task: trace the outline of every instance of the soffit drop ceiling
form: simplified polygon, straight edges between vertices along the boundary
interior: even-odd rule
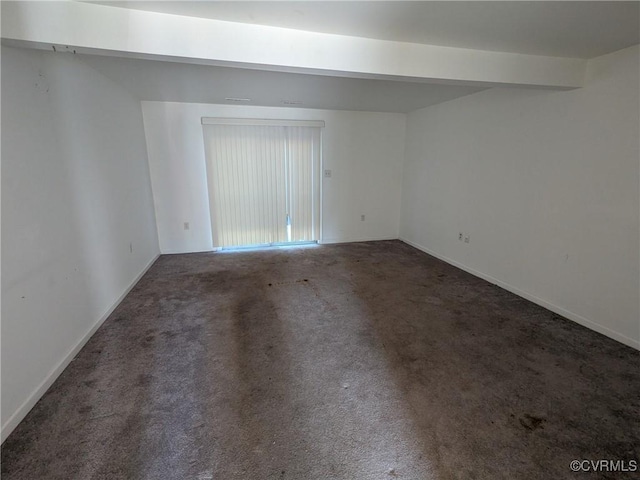
[[[285,73],[235,68],[86,55],[78,55],[80,60],[122,85],[142,101],[159,101],[222,104],[238,104],[226,98],[247,98],[251,101],[239,103],[245,105],[332,109],[339,110],[394,112],[403,113],[470,94],[484,89],[476,87],[405,82]]]
[[[344,35],[413,43],[557,57],[592,58],[640,43],[640,1],[610,1],[403,1],[290,1],[123,1],[111,2],[99,1],[94,3],[157,12]]]
[[[107,2],[76,2],[76,6],[91,3],[116,7],[108,10],[121,11],[128,8],[175,15],[220,20],[358,37],[469,49],[474,60],[487,57],[482,51],[511,52],[509,62],[502,64],[505,84],[519,85],[505,74],[517,70],[515,62],[528,55],[560,56],[565,58],[540,57],[550,69],[536,68],[536,57],[523,60],[531,75],[544,74],[541,82],[533,77],[531,84],[545,87],[546,75],[557,67],[572,66],[571,62],[586,63],[572,58],[588,58],[611,52],[639,42],[640,2],[299,2]],[[127,52],[86,52],[78,58],[125,87],[141,100],[204,103],[229,103],[228,97],[250,98],[249,105],[276,106],[391,112],[407,112],[483,90],[491,84],[480,82],[435,81],[418,78],[395,78],[391,75],[360,76],[357,72],[331,72],[313,71],[294,73],[295,69],[279,71],[268,65],[231,66],[222,64],[195,64],[186,59],[158,58],[150,60],[127,56]],[[558,80],[551,74],[549,86],[579,86],[579,82]],[[401,53],[412,45],[405,43],[393,45]],[[444,64],[466,64],[452,58]],[[40,48],[50,49],[46,39]],[[286,38],[292,30],[281,30]]]

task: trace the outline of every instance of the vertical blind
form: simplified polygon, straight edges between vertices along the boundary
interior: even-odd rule
[[[317,240],[319,221],[319,185],[320,127],[259,124],[255,125],[217,123],[207,124],[203,123],[212,228],[214,247],[233,247],[309,241]]]
[[[289,181],[287,197],[288,201],[287,210],[290,216],[290,231],[289,242],[318,240],[319,180],[320,129],[309,127],[286,127],[287,135],[287,163],[289,171],[287,177]]]

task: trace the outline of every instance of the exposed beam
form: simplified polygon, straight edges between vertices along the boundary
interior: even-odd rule
[[[586,60],[516,54],[378,40],[174,15],[79,2],[54,1],[50,2],[2,2],[2,37],[5,44],[84,53],[263,69],[280,71],[366,78],[376,78],[485,86],[498,85],[521,85],[564,89],[582,86]]]

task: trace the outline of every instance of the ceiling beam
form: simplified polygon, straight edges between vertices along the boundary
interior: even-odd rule
[[[72,1],[47,2],[2,2],[2,36],[4,44],[51,50],[212,65],[363,78],[371,78],[482,86],[507,85],[530,86],[562,89],[582,87],[587,60],[528,55],[388,41],[182,16]]]

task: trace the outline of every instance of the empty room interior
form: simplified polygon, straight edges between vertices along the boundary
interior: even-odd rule
[[[67,1],[1,2],[1,474],[3,479],[413,479],[633,479],[640,472],[640,1],[429,2],[381,1]]]

